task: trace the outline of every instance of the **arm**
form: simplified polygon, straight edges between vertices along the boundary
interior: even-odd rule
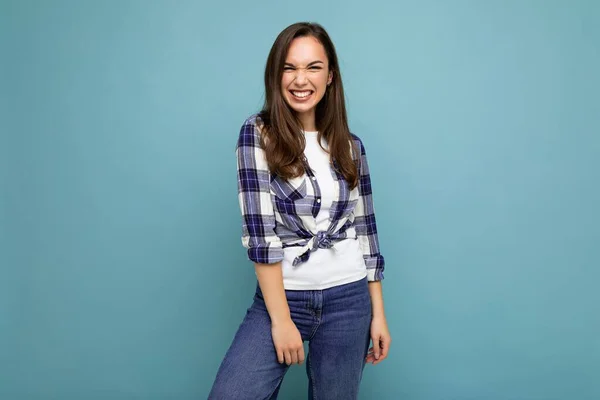
[[[376,221],[373,200],[372,188],[368,162],[365,148],[361,140],[355,136],[355,140],[359,147],[360,156],[359,161],[359,179],[358,188],[359,196],[357,204],[354,211],[355,217],[355,227],[362,252],[366,264],[369,282],[380,281],[384,279],[384,273],[385,261],[380,252]]]
[[[372,319],[385,319],[384,305],[383,300],[382,285],[381,281],[371,281],[368,285],[371,299],[372,307]]]
[[[271,321],[271,329],[273,342],[275,347],[279,363],[294,364],[302,364],[305,358],[302,338],[300,333],[291,318],[290,312],[285,293],[282,274],[281,261],[274,265],[270,264],[255,264],[256,273],[264,299]]]
[[[260,144],[260,133],[253,121],[246,121],[241,130],[236,149],[237,159],[238,191],[240,207],[243,219],[242,232],[242,245],[247,248],[248,258],[255,263],[255,270],[259,284],[271,321],[272,337],[279,363],[301,363],[305,360],[301,336],[291,318],[283,284],[281,261],[283,257],[282,243],[275,231],[275,217],[270,192],[270,172]]]
[[[276,222],[270,192],[270,174],[263,150],[260,144],[260,133],[254,122],[250,120],[245,122],[241,129],[236,148],[237,163],[238,195],[239,204],[242,216],[242,244],[247,250],[248,258],[255,263],[264,264],[273,264],[279,262],[283,259],[283,251],[281,241],[275,232]]]
[[[381,281],[372,281],[368,284],[372,305],[372,317],[370,333],[373,346],[369,350],[366,361],[375,365],[381,362],[387,357],[391,343],[391,337],[384,311],[382,288]]]
[[[382,288],[383,273],[385,264],[384,259],[380,252],[376,221],[373,202],[372,189],[366,151],[360,139],[356,138],[360,147],[359,174],[359,197],[355,212],[355,224],[358,237],[367,268],[370,294],[372,307],[371,338],[373,345],[369,350],[366,361],[375,364],[384,360],[388,355],[391,339],[385,315]]]
[[[291,320],[290,310],[287,301],[283,284],[281,261],[275,264],[261,264],[255,263],[255,270],[258,280],[272,324],[275,325],[284,323],[288,320]]]

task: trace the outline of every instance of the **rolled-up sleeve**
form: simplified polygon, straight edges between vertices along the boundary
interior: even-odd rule
[[[239,204],[242,216],[242,244],[247,250],[248,258],[255,263],[269,264],[278,262],[283,259],[283,252],[281,240],[275,233],[276,222],[270,192],[270,174],[263,150],[260,143],[260,134],[254,119],[249,119],[242,125],[236,148]]]
[[[358,188],[359,196],[357,204],[354,211],[355,217],[355,226],[360,246],[362,250],[367,269],[367,276],[369,281],[381,281],[384,277],[384,269],[385,263],[384,258],[380,252],[377,228],[373,200],[373,196],[368,164],[365,147],[362,142],[357,136],[353,136],[360,150],[359,169],[359,183]]]

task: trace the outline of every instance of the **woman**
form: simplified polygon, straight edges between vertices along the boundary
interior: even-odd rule
[[[254,299],[220,367],[209,399],[276,399],[283,378],[290,365],[303,363],[305,359],[303,340],[309,343],[306,367],[309,383],[309,399],[356,399],[365,362],[377,364],[387,357],[391,340],[384,312],[381,283],[385,262],[379,251],[368,166],[364,148],[359,138],[349,132],[342,83],[335,49],[326,31],[318,24],[298,23],[290,26],[279,34],[269,54],[265,74],[266,101],[262,111],[246,120],[242,127],[237,145],[239,200],[243,218],[242,242],[254,264],[258,282]]]

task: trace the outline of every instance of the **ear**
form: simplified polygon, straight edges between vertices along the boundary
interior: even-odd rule
[[[333,78],[333,71],[329,71],[329,74],[327,83],[328,87],[332,82]]]

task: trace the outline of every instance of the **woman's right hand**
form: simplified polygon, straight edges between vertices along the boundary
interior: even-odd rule
[[[263,264],[255,263],[255,268],[260,287],[271,321],[271,328],[272,338],[277,355],[278,360],[280,364],[286,363],[287,365],[296,364],[302,364],[305,358],[302,338],[300,333],[293,321],[291,317],[289,308],[283,283],[282,266],[282,261],[272,264]]]
[[[272,322],[272,327],[271,329],[273,342],[277,353],[277,357],[280,364],[285,362],[287,365],[296,364],[302,364],[305,359],[303,343],[300,332],[290,317],[278,323]]]

